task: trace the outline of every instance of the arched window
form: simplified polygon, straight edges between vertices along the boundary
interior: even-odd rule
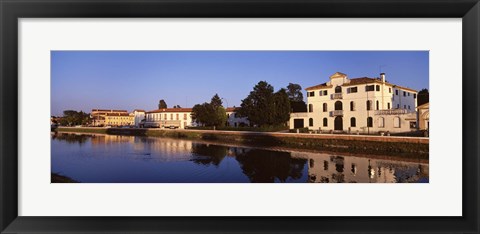
[[[313,112],[313,104],[309,104],[308,107],[309,111],[308,109],[308,112]]]
[[[367,127],[373,127],[373,118],[372,117],[368,117],[367,120]]]
[[[335,110],[342,110],[343,108],[342,102],[340,101],[336,101],[334,105]]]
[[[327,103],[323,103],[323,112],[327,112]]]
[[[341,86],[336,86],[335,89],[335,93],[341,93],[342,91],[342,90]]]
[[[328,126],[328,122],[327,118],[323,118],[323,126],[326,127]]]
[[[384,128],[385,126],[385,121],[383,117],[379,117],[381,118],[378,118],[378,127],[380,128]]]
[[[313,127],[313,118],[309,118],[309,126],[312,127]]]
[[[396,128],[400,128],[401,127],[400,124],[400,118],[398,117],[394,117],[393,121],[395,129]]]
[[[377,99],[376,104],[376,110],[379,110],[379,101]]]
[[[350,119],[351,125],[350,123],[351,127],[356,127],[356,119],[357,118],[353,117]]]
[[[351,101],[350,104],[350,111],[355,111],[355,106],[353,101]]]
[[[371,110],[371,101],[369,100],[367,100],[366,103],[367,110]]]

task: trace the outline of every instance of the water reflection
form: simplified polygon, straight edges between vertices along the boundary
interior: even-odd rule
[[[80,182],[95,183],[246,183],[272,183],[276,182],[289,183],[381,183],[428,182],[428,164],[414,163],[317,153],[293,152],[277,151],[244,147],[228,146],[178,139],[155,138],[128,136],[76,134],[57,133],[52,136],[52,172],[62,174]]]

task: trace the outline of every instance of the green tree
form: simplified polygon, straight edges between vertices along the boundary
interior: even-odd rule
[[[82,111],[78,112],[74,110],[66,110],[63,112],[63,116],[60,120],[60,124],[64,126],[84,125],[91,123],[91,119],[90,114],[86,113]]]
[[[274,119],[273,124],[276,125],[282,125],[289,121],[290,117],[290,113],[291,109],[290,100],[286,90],[282,88],[274,94]]]
[[[181,106],[180,105],[177,105],[173,106],[173,108],[181,108]]]
[[[290,83],[288,84],[286,93],[287,92],[289,100],[297,102],[299,102],[303,101],[303,97],[302,88],[299,84]]]
[[[167,106],[167,104],[164,99],[162,99],[159,101],[158,108],[159,109],[169,108]]]
[[[242,100],[241,106],[238,111],[238,114],[242,117],[247,117],[250,122],[257,125],[262,126],[267,125],[271,125],[275,122],[274,97],[274,88],[269,84],[265,81],[260,81],[253,89],[250,93],[246,98]]]
[[[428,89],[423,89],[418,92],[417,102],[417,106],[420,106],[421,105],[429,102],[429,93]]]
[[[214,109],[215,108],[222,106],[223,102],[222,104],[221,98],[217,95],[219,94],[215,94],[212,98],[210,103]]]
[[[192,109],[192,117],[196,122],[205,126],[212,126],[221,127],[225,125],[227,119],[226,114],[226,110],[221,104],[221,99],[216,94],[212,99],[210,103],[196,104]],[[220,102],[217,101],[220,100]]]
[[[298,84],[289,83],[287,87],[287,91],[288,97],[290,101],[291,111],[294,112],[307,112],[307,106],[303,99],[303,95],[301,86]]]

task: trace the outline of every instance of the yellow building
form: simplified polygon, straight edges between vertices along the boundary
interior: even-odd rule
[[[102,109],[92,109],[91,115],[92,119],[92,125],[95,126],[106,126],[106,118],[107,114],[127,114],[128,116],[128,111],[124,110],[103,109]]]
[[[107,113],[105,117],[105,126],[133,126],[134,124],[134,115],[130,113]]]

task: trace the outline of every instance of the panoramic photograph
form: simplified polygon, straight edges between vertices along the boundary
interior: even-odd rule
[[[429,183],[429,51],[51,51],[51,105],[50,109],[51,169],[51,183]]]

